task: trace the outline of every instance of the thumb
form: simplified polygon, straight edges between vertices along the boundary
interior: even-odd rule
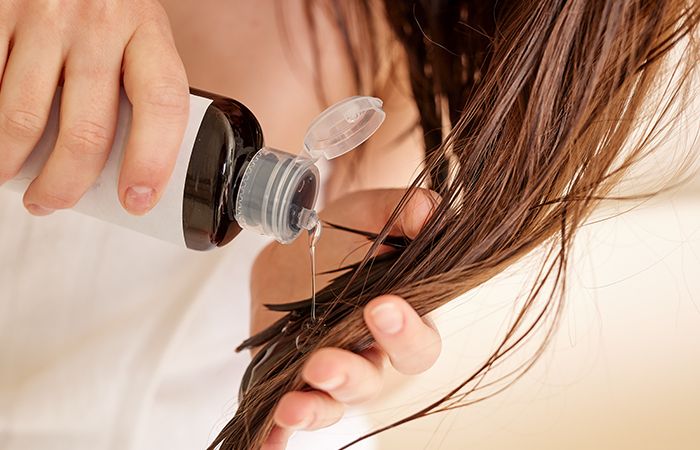
[[[400,234],[412,239],[415,238],[430,218],[442,198],[435,192],[427,189],[417,188],[412,191],[395,224],[392,228],[391,234]],[[407,190],[399,189],[397,193],[401,194],[393,204],[386,204],[384,224],[388,222],[393,212],[400,202]]]
[[[321,218],[326,221],[357,229],[375,233],[380,232],[390,219],[394,211],[408,191],[408,198],[390,232],[392,234],[404,235],[409,238],[415,238],[430,217],[440,200],[440,196],[436,193],[427,189],[417,188],[411,190],[405,189],[377,189],[354,192],[345,196],[329,205],[321,214]]]

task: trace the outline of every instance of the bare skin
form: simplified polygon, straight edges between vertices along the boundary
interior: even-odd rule
[[[3,0],[0,9],[0,183],[13,178],[41,136],[57,85],[64,84],[59,139],[50,159],[23,196],[26,209],[37,216],[73,206],[95,180],[106,161],[115,130],[117,102],[121,83],[134,107],[134,119],[119,183],[119,200],[128,212],[145,215],[156,203],[169,177],[187,120],[188,84],[240,100],[253,110],[262,123],[268,145],[292,151],[300,149],[306,127],[323,108],[316,100],[316,88],[310,67],[310,39],[299,0],[280,2],[231,0],[223,10],[220,2],[169,0]],[[400,372],[417,373],[430,367],[440,352],[439,334],[423,322],[402,298],[384,295],[371,302],[364,311],[367,325],[378,343],[375,349],[360,356],[337,349],[324,349],[311,356],[302,376],[317,391],[287,393],[274,413],[277,425],[264,450],[283,450],[292,429],[319,429],[340,419],[345,404],[357,404],[374,396],[381,391],[384,360],[388,359]],[[379,93],[389,114],[386,123],[365,148],[359,165],[346,156],[333,164],[334,177],[327,181],[329,206],[322,215],[343,224],[371,230],[380,228],[403,191],[378,189],[406,186],[422,156],[418,138],[395,140],[415,123],[416,115],[405,86],[390,85]],[[301,242],[288,247],[270,246],[257,259],[252,282],[254,330],[265,326],[273,317],[264,314],[258,303],[274,298],[284,301],[264,279],[264,274],[287,277],[284,292],[308,295],[309,274],[297,263],[292,270],[283,264],[308,258]],[[329,102],[355,94],[339,39],[330,23],[320,18],[322,73]],[[349,238],[328,231],[319,244],[319,269],[336,266],[358,246]],[[418,206],[404,219],[406,235],[416,234],[429,211]],[[284,41],[275,5],[284,4],[285,28],[292,41]],[[375,191],[345,195],[363,189]]]

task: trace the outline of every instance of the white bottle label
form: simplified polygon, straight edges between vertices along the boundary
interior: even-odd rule
[[[211,99],[190,95],[190,107],[188,124],[173,173],[159,202],[149,213],[143,216],[132,216],[123,209],[118,198],[118,180],[125,147],[131,126],[132,106],[122,90],[116,133],[110,155],[104,169],[96,182],[73,209],[84,214],[180,245],[185,246],[182,221],[182,212],[185,182],[190,158],[196,137],[206,111],[212,103]],[[25,163],[18,176],[5,184],[12,190],[23,193],[39,173],[54,147],[58,135],[59,123],[60,89],[54,99],[48,124],[40,141]]]

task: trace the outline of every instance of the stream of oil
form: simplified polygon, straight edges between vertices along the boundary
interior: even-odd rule
[[[311,317],[312,323],[316,323],[316,245],[321,235],[322,226],[319,220],[316,225],[308,231],[309,235],[309,249],[311,265]]]

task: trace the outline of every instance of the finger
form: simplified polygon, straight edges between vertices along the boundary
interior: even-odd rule
[[[317,351],[309,358],[302,371],[302,377],[311,387],[325,392],[338,401],[347,404],[355,404],[370,400],[378,395],[383,385],[383,380],[380,367],[365,357],[337,348],[325,348]]]
[[[133,117],[120,176],[119,185],[120,200],[127,211],[138,215],[147,213],[158,200],[171,174],[185,130],[188,116],[189,100],[188,87],[185,72],[171,37],[168,25],[163,21],[152,20],[141,25],[134,33],[125,51],[124,58],[124,87],[133,107]]]
[[[3,78],[6,63],[9,52],[10,40],[10,36],[8,32],[0,25],[0,83]]]
[[[14,38],[15,43],[10,51],[0,88],[0,182],[14,178],[20,170],[26,159],[38,142],[45,128],[63,63],[64,53],[60,43],[43,30],[27,29],[18,31]]]
[[[416,237],[429,219],[440,200],[440,196],[436,193],[427,189],[420,188],[415,190],[406,203],[391,231],[390,234],[399,234],[412,239]],[[388,222],[394,210],[401,201],[403,194],[393,202],[386,202],[383,213],[385,218],[385,223]]]
[[[287,445],[288,440],[290,439],[294,432],[291,430],[286,429],[278,426],[274,426],[270,434],[263,445],[262,444],[261,450],[285,450]]]
[[[16,22],[16,8],[9,2],[0,2],[0,81],[2,80],[10,49]]]
[[[121,54],[115,51],[111,55],[95,45],[90,48],[75,48],[68,56],[65,68],[65,80],[61,98],[60,129],[55,148],[39,175],[32,183],[25,194],[24,203],[30,212],[41,215],[59,209],[72,207],[95,182],[103,168],[111,149],[118,114]]]
[[[297,391],[293,391],[285,394],[280,400],[274,414],[274,422],[281,427],[292,430],[314,430],[329,426],[337,422],[341,419],[344,412],[344,406],[324,392],[316,391],[301,392]]]
[[[322,212],[322,219],[334,222],[335,217],[341,218],[341,224],[349,227],[372,232],[379,232],[390,219],[395,209],[401,202],[406,193],[406,189],[380,189],[356,192],[349,195],[338,210],[330,208]],[[439,194],[426,189],[418,188],[411,193],[390,233],[415,238],[429,218],[440,200]]]
[[[431,367],[439,356],[441,349],[441,340],[437,331],[422,320],[406,301],[396,296],[386,295],[373,300],[364,308],[364,319],[378,345],[388,356],[393,366],[400,372],[406,374],[416,374],[424,371]]]
[[[386,364],[387,354],[375,345],[374,345],[360,353],[361,356],[367,359],[376,367],[383,373]]]

